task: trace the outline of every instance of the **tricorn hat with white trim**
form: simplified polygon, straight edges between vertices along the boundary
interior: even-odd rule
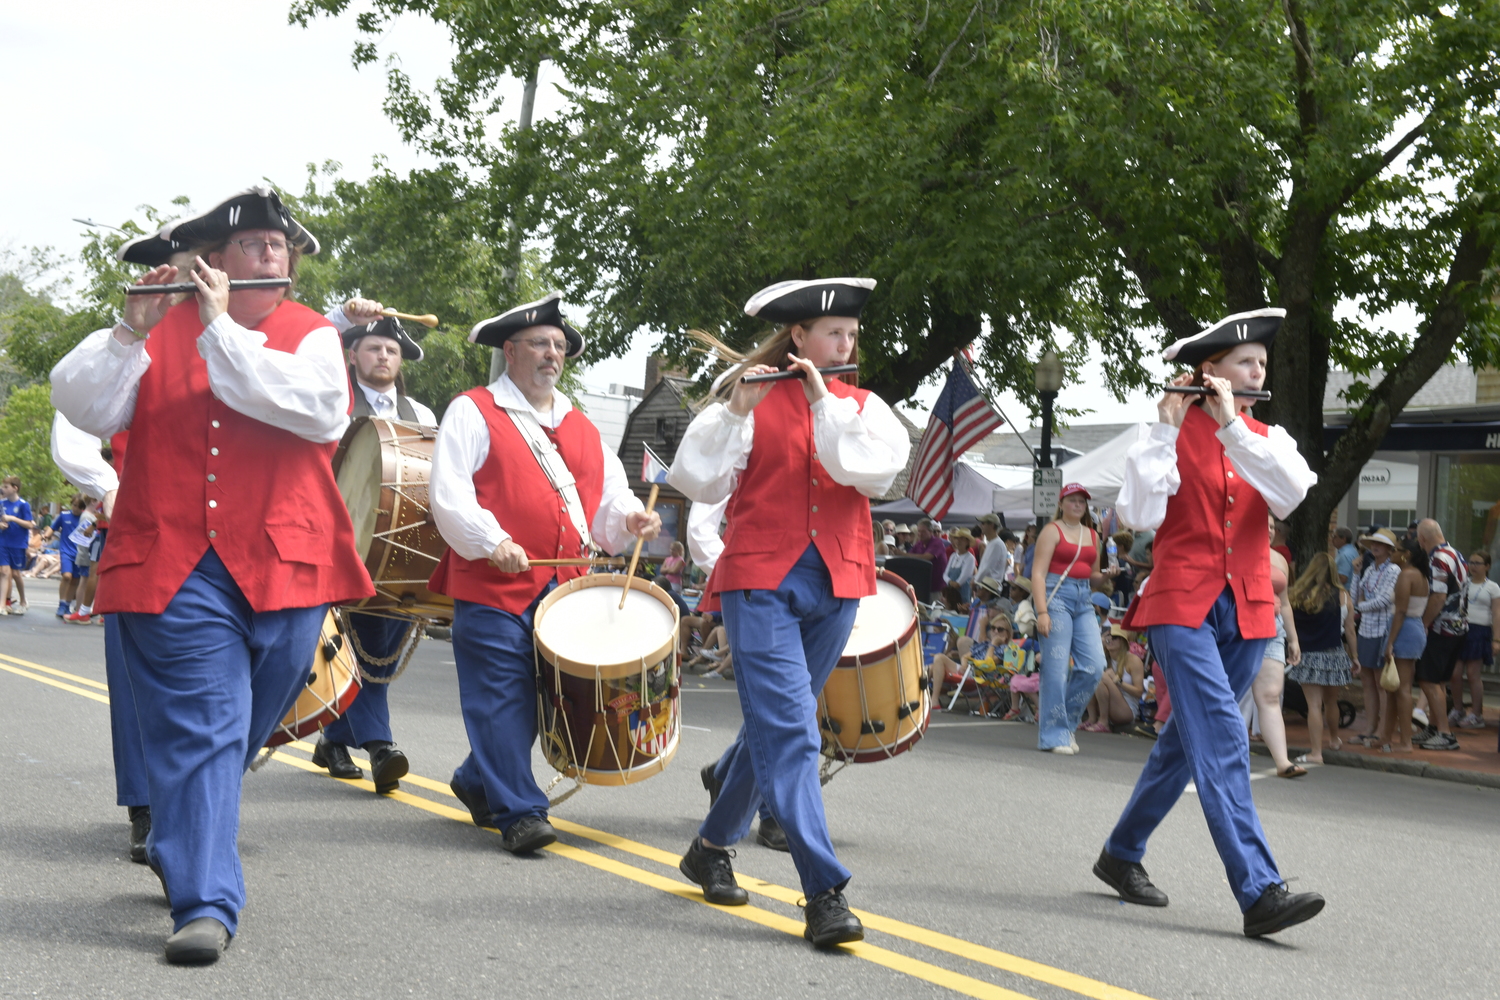
[[[1175,342],[1163,352],[1162,359],[1193,369],[1214,355],[1245,343],[1260,343],[1269,346],[1279,329],[1287,311],[1281,308],[1265,308],[1229,316],[1198,334]]]
[[[572,358],[581,355],[585,344],[583,335],[564,320],[560,310],[560,293],[554,292],[537,301],[518,306],[500,315],[480,322],[473,327],[468,339],[473,343],[497,347],[519,332],[534,326],[550,326],[560,328],[565,335],[568,347],[567,357]]]
[[[744,311],[747,315],[776,323],[794,323],[826,316],[848,317],[858,319],[876,284],[876,279],[842,277],[824,279],[782,281],[764,288],[753,295],[745,305]]]
[[[379,336],[394,340],[400,345],[402,359],[408,361],[421,361],[424,355],[421,346],[411,338],[397,318],[393,317],[386,317],[368,324],[352,326],[341,335],[344,348],[353,348],[359,341],[368,336]]]
[[[166,224],[154,237],[142,237],[123,245],[117,255],[120,260],[153,266],[165,262],[172,254],[226,240],[237,230],[276,230],[285,234],[289,243],[305,255],[318,254],[320,246],[316,238],[291,216],[276,191],[267,185],[260,184],[234,194],[204,213]]]

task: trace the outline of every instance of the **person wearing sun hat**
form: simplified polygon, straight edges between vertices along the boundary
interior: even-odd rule
[[[806,897],[804,936],[818,948],[860,940],[864,930],[842,895],[851,873],[838,861],[828,830],[819,783],[820,736],[815,701],[846,645],[859,599],[876,592],[869,498],[883,495],[905,464],[910,441],[888,404],[841,378],[825,381],[817,369],[857,361],[858,320],[876,282],[858,277],[778,282],[750,297],[745,313],[779,325],[778,329],[716,384],[715,399],[694,419],[680,443],[667,481],[697,503],[714,503],[730,496],[726,543],[705,589],[705,603],[722,606],[745,723],[715,770],[720,789],[679,867],[712,904],[743,905],[749,896],[735,881],[728,848],[746,834],[762,797],[783,830]],[[747,384],[740,376],[794,369],[799,378]]]
[[[172,257],[190,251],[195,294],[175,303],[165,294],[128,296],[121,323],[88,336],[51,370],[52,402],[71,424],[102,439],[132,429],[93,610],[118,617],[120,642],[138,717],[152,819],[145,855],[168,893],[174,928],[164,950],[172,964],[215,962],[237,929],[246,891],[236,848],[242,774],[304,686],[328,606],[374,595],[373,586],[354,547],[353,528],[331,470],[330,457],[349,420],[350,390],[337,334],[326,318],[287,298],[285,287],[230,291],[230,280],[294,277],[299,257],[318,252],[318,241],[292,217],[274,190],[257,184],[196,215],[121,247],[121,260],[150,267],[138,286],[170,284],[179,276]]]
[[[543,597],[558,585],[588,573],[587,567],[533,567],[530,558],[586,558],[594,543],[615,554],[639,537],[650,540],[661,531],[659,513],[646,514],[616,453],[604,447],[597,427],[556,388],[566,360],[581,355],[585,339],[562,317],[560,295],[554,293],[474,325],[468,340],[502,350],[507,366],[493,383],[459,394],[448,406],[436,437],[430,477],[431,513],[448,549],[428,582],[431,590],[454,598],[453,647],[461,707],[470,750],[449,784],[478,826],[501,829],[503,850],[528,855],[556,841],[556,834],[548,819],[549,800],[532,775],[532,749],[537,737],[538,713],[533,634],[534,614]]]
[[[1127,805],[1093,868],[1126,902],[1165,907],[1167,895],[1153,885],[1141,864],[1149,838],[1192,780],[1249,937],[1275,933],[1317,915],[1325,903],[1317,892],[1291,893],[1279,873],[1257,815],[1250,784],[1248,735],[1237,706],[1257,675],[1267,641],[1276,634],[1276,600],[1271,584],[1267,514],[1287,518],[1317,480],[1287,432],[1249,416],[1253,399],[1242,394],[1263,388],[1268,348],[1286,313],[1278,308],[1235,314],[1169,347],[1162,357],[1190,369],[1172,380],[1172,386],[1201,385],[1210,393],[1200,398],[1166,392],[1158,403],[1159,420],[1145,439],[1129,447],[1116,511],[1131,529],[1156,529],[1153,572],[1129,610],[1122,627],[1145,633],[1171,693],[1173,712],[1154,745]]]
[[[1356,737],[1359,742],[1379,746],[1383,720],[1379,717],[1384,695],[1377,682],[1384,659],[1384,650],[1393,620],[1395,586],[1402,568],[1392,558],[1400,542],[1389,528],[1380,528],[1358,538],[1359,543],[1368,549],[1370,556],[1364,569],[1353,574],[1349,586],[1354,612],[1358,617],[1356,636],[1356,666],[1361,667],[1360,677],[1365,696],[1366,732]]]

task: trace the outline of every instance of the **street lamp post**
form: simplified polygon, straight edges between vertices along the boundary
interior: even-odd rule
[[[1047,469],[1052,468],[1051,441],[1053,425],[1053,406],[1063,381],[1063,367],[1055,352],[1048,350],[1034,366],[1035,386],[1042,401],[1042,421],[1040,450],[1038,458],[1038,468]],[[1039,515],[1038,520],[1039,525],[1045,525],[1047,519],[1045,515]]]

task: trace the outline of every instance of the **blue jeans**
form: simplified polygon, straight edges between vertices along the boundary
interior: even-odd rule
[[[727,591],[721,594],[727,637],[734,656],[734,672],[744,720],[740,735],[722,757],[723,788],[700,828],[701,839],[726,848],[744,837],[764,795],[765,803],[786,832],[790,851],[806,897],[846,884],[851,873],[838,861],[828,832],[818,773],[821,742],[816,716],[816,699],[841,655],[853,625],[858,600],[833,597],[830,577],[815,547],[810,545],[776,590]]]
[[[1062,578],[1056,574],[1048,574],[1046,581],[1046,608],[1050,621],[1050,635],[1040,639],[1041,651],[1039,697],[1038,749],[1045,750],[1069,744],[1101,679],[1105,663],[1099,624],[1090,597],[1089,579],[1083,578]]]

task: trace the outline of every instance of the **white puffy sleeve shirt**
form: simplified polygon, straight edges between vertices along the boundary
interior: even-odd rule
[[[490,432],[484,417],[471,398],[459,396],[449,404],[436,437],[430,480],[430,496],[433,517],[440,534],[457,555],[472,561],[487,560],[499,544],[511,537],[493,513],[480,506],[473,478],[489,456]],[[589,527],[595,542],[610,553],[620,553],[634,542],[626,526],[627,515],[645,509],[640,499],[631,491],[625,470],[616,454],[600,446],[604,474],[601,501]],[[573,407],[567,397],[554,389],[554,405],[548,413],[534,410],[506,374],[488,387],[501,407],[528,406],[543,427],[555,429]]]
[[[266,336],[237,324],[226,312],[206,327],[195,343],[206,364],[210,388],[216,398],[239,413],[317,443],[337,442],[348,425],[349,388],[340,339],[332,326],[315,328],[292,353],[265,348]],[[51,373],[52,403],[76,427],[105,439],[131,426],[141,379],[152,362],[144,338],[128,346],[119,343],[108,328],[90,334],[55,366]]]
[[[1232,464],[1246,482],[1259,491],[1276,517],[1284,519],[1295,510],[1317,479],[1290,436],[1281,427],[1270,425],[1266,437],[1253,432],[1243,419],[1237,419],[1215,433]],[[1165,520],[1168,500],[1181,488],[1181,477],[1177,465],[1176,443],[1180,429],[1164,423],[1156,423],[1144,440],[1136,442],[1127,450],[1123,480],[1116,507],[1121,520],[1133,530],[1156,530]]]
[[[81,431],[70,423],[59,411],[54,418],[51,434],[51,453],[54,462],[67,478],[80,492],[95,499],[102,499],[107,492],[119,489],[119,479],[113,467],[102,458],[100,437]]]
[[[728,496],[716,503],[693,502],[689,510],[687,528],[687,546],[694,562],[707,573],[711,573],[725,547],[723,539],[719,532],[719,526],[729,502]]]
[[[883,399],[870,393],[862,410],[856,400],[828,395],[812,405],[814,442],[819,461],[836,483],[854,488],[869,498],[884,495],[906,464],[910,443],[906,430]],[[721,403],[709,406],[693,420],[680,443],[667,481],[695,502],[715,503],[731,495],[754,444],[754,413],[740,418]]]

